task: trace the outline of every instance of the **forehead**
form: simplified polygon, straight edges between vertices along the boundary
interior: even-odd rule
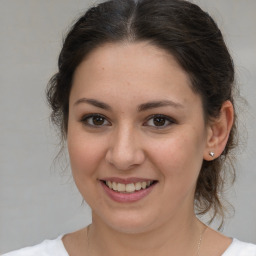
[[[73,84],[71,92],[71,100],[74,94],[76,98],[80,95],[87,96],[93,96],[108,97],[112,98],[114,96],[125,99],[129,96],[136,98],[140,97],[141,100],[155,100],[154,97],[168,98],[169,97],[180,96],[180,101],[185,101],[189,98],[197,96],[192,90],[188,74],[181,68],[179,64],[173,56],[165,51],[147,42],[141,42],[137,43],[115,43],[102,45],[91,52],[77,68],[74,75]]]
[[[169,52],[154,45],[147,41],[143,41],[141,42],[128,42],[112,43],[108,43],[101,45],[89,53],[78,67],[77,70],[85,62],[90,62],[90,65],[94,65],[99,68],[108,67],[113,68],[117,64],[119,68],[126,68],[127,72],[131,68],[138,71],[144,68],[158,69],[159,66],[167,66],[171,65],[176,68],[181,70],[181,67],[174,57]],[[127,65],[133,63],[132,67]],[[182,70],[184,74],[186,72]]]

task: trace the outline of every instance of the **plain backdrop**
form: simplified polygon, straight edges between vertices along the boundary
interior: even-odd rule
[[[56,72],[57,57],[61,47],[62,39],[71,23],[91,5],[94,1],[76,0],[0,0],[0,253],[26,246],[36,244],[47,238],[54,238],[63,233],[72,231],[90,223],[90,209],[82,200],[73,183],[69,168],[64,169],[67,163],[64,158],[55,165],[53,160],[58,151],[58,138],[48,119],[50,113],[45,98],[45,88],[49,78]],[[256,148],[256,45],[256,0],[201,0],[196,2],[214,17],[221,29],[235,61],[238,82],[242,96],[246,98],[247,104],[241,102],[240,118],[242,126],[246,126],[247,133],[243,127],[242,132],[243,137],[248,136],[247,145],[240,148],[237,166],[238,175],[236,185],[227,192],[227,196],[236,209],[234,217],[227,220],[223,232],[229,236],[256,243],[256,170]]]

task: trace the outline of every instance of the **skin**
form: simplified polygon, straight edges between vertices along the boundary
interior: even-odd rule
[[[230,102],[224,102],[219,119],[208,123],[204,118],[201,97],[193,92],[187,75],[172,56],[146,42],[138,43],[106,44],[91,52],[76,70],[70,95],[67,141],[73,177],[80,192],[92,210],[92,224],[90,228],[88,244],[85,229],[65,236],[63,242],[70,255],[140,255],[196,255],[198,240],[205,227],[195,216],[193,203],[196,183],[203,160],[212,160],[208,153],[212,150],[217,158],[224,149],[233,120],[233,108]],[[133,177],[156,180],[157,184],[147,196],[136,202],[122,203],[114,201],[105,193],[100,181],[108,177],[128,178]],[[219,246],[214,249],[202,245],[201,255],[220,255],[232,241],[208,228],[204,235],[205,245],[213,242]],[[156,102],[172,102],[171,104],[142,109],[141,104]],[[100,114],[101,118],[98,124],[88,114]],[[158,114],[164,115],[160,121],[151,116]],[[105,104],[109,109],[102,108],[102,104],[96,106],[95,101]]]

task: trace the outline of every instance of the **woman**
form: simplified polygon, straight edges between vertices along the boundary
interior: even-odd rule
[[[226,237],[208,227],[197,219],[197,215],[211,211],[214,217],[218,215],[225,217],[220,198],[220,192],[225,181],[223,164],[229,159],[230,151],[235,147],[236,124],[234,104],[234,69],[232,60],[217,26],[210,16],[195,5],[185,1],[175,0],[116,0],[105,2],[87,11],[72,28],[66,38],[59,59],[59,71],[50,81],[47,94],[52,110],[52,120],[60,129],[63,139],[67,142],[73,177],[81,194],[92,210],[92,224],[76,232],[62,236],[52,241],[46,241],[39,245],[14,252],[5,255],[90,255],[164,255],[205,255],[209,256],[256,255],[256,246]]]

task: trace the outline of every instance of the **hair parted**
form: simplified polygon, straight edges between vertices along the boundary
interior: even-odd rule
[[[47,99],[52,109],[51,120],[59,127],[63,140],[66,136],[69,111],[69,98],[74,72],[81,62],[96,48],[106,43],[114,43],[147,41],[173,55],[182,68],[186,71],[190,78],[192,89],[201,96],[203,104],[205,118],[206,122],[218,116],[224,101],[229,100],[234,104],[234,69],[233,62],[225,43],[221,32],[212,18],[196,5],[184,0],[115,0],[104,2],[95,7],[90,8],[84,15],[80,17],[70,30],[65,39],[59,57],[58,66],[59,70],[50,80],[47,89]],[[225,149],[220,157],[212,161],[204,161],[199,176],[195,193],[195,207],[198,214],[204,214],[212,210],[213,218],[217,215],[224,217],[224,208],[221,202],[221,193],[226,182],[225,174],[228,160],[232,166],[232,160],[230,156],[231,151],[236,145],[236,120],[233,126]],[[235,172],[231,172],[231,179],[235,177]]]

